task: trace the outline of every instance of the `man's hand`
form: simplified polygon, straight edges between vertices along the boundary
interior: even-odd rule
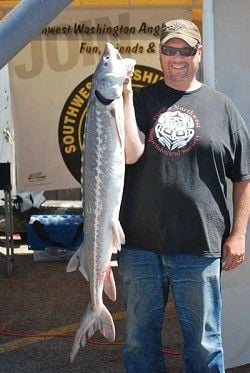
[[[130,94],[131,96],[133,92],[132,85],[132,78],[133,72],[131,72],[127,78],[125,80],[123,84],[123,98],[126,99]]]
[[[230,234],[223,246],[222,253],[222,258],[223,264],[222,269],[226,271],[227,271],[231,270],[235,268],[244,261],[245,257],[245,235]]]
[[[131,79],[134,71],[129,71],[128,75],[123,84],[123,93],[125,128],[125,158],[126,164],[133,164],[138,161],[138,160],[142,155],[144,151],[145,145],[145,137],[144,133],[140,131],[137,125],[134,107],[133,100],[133,94],[132,83]]]

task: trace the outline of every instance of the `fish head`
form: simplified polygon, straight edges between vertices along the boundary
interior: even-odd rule
[[[119,98],[122,94],[123,88],[123,84],[126,78],[130,75],[134,68],[136,61],[132,59],[128,58],[123,59],[116,48],[110,43],[106,43],[105,49],[95,72],[93,79],[93,83],[96,91],[103,97],[108,100],[113,100]]]

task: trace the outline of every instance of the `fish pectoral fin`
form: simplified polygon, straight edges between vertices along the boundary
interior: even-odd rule
[[[106,274],[104,281],[104,284],[103,289],[106,295],[113,301],[117,300],[116,299],[116,287],[113,272],[111,268],[112,267],[110,267]]]
[[[112,228],[113,246],[113,252],[116,253],[116,252],[121,250],[121,245],[124,244],[125,244],[125,235],[122,228],[120,223],[119,220],[115,220],[117,221],[112,221]]]
[[[121,243],[123,246],[125,243],[125,235],[122,227],[119,220],[118,221],[118,227]]]
[[[115,118],[117,131],[118,137],[120,144],[121,147],[124,148],[125,142],[125,135],[124,131],[121,127],[121,123],[123,123],[123,120],[121,120],[121,112],[120,112],[117,110],[115,110]]]
[[[85,313],[83,317],[80,325],[76,333],[76,334],[70,357],[71,362],[73,362],[80,348],[80,345],[85,346],[86,342],[86,336],[87,334],[89,339],[98,329],[103,335],[103,336],[112,342],[114,342],[115,338],[115,328],[112,316],[103,303],[99,308],[95,309],[89,304]]]

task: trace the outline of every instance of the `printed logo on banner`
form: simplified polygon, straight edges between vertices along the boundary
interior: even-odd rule
[[[92,75],[83,80],[73,91],[69,96],[64,106],[60,117],[58,135],[61,154],[66,165],[70,172],[80,184],[81,153],[83,145],[83,137],[88,100],[91,88]],[[132,85],[134,89],[143,87],[149,84],[155,83],[163,78],[163,73],[159,70],[151,67],[140,65],[136,65],[132,81]]]

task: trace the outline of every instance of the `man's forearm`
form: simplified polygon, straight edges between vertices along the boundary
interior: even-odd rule
[[[226,240],[222,248],[223,268],[226,272],[235,268],[244,261],[245,257],[245,245],[247,225],[249,216],[250,206],[250,179],[245,181],[235,182],[233,184],[233,222],[231,234],[229,236]]]
[[[137,125],[135,115],[133,101],[133,93],[131,92],[124,95],[124,104],[125,126],[125,155],[127,164],[132,164],[136,162],[140,158],[144,151],[145,143],[145,136],[139,129]]]
[[[231,234],[240,236],[246,234],[247,226],[249,217],[250,209],[250,180],[244,180],[246,181],[234,182],[233,185],[233,221],[232,230]]]

